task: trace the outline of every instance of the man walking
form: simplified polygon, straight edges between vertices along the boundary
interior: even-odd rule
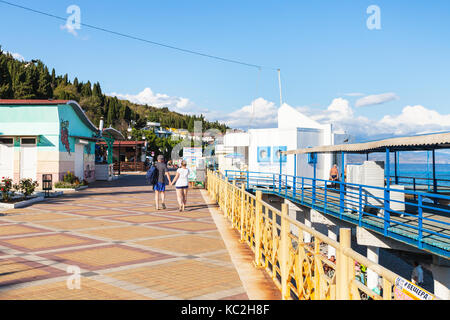
[[[171,184],[171,179],[166,165],[164,162],[164,156],[162,155],[158,155],[157,160],[157,164],[156,162],[155,166],[157,170],[157,181],[155,185],[154,184],[156,209],[160,211],[159,204],[159,197],[161,194],[161,197],[162,209],[166,209],[165,202],[165,188],[166,184],[170,184]],[[168,183],[166,183],[165,177],[166,179],[167,177]]]

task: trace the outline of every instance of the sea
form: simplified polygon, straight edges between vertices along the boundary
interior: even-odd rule
[[[412,184],[414,180],[411,178],[416,178],[416,184],[421,185],[432,185],[433,172],[432,163],[399,163],[397,173],[398,177],[402,177],[399,180],[401,183]],[[436,164],[436,178],[438,181],[438,186],[450,186],[450,164]],[[395,170],[394,163],[391,163],[390,170],[391,176],[394,177],[395,175]],[[362,164],[355,161],[351,164]]]
[[[400,177],[407,177],[424,178],[433,179],[433,169],[431,164],[423,163],[418,164],[412,163],[400,163],[398,167],[397,174]],[[436,164],[436,177],[438,181],[438,186],[450,186],[450,164]],[[391,170],[391,176],[395,176],[395,169],[392,163]],[[428,181],[424,179],[416,179],[422,184],[428,183]],[[430,183],[432,183],[430,179]]]

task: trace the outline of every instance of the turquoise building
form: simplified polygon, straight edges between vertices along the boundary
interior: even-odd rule
[[[42,174],[52,174],[54,182],[62,180],[63,176],[69,171],[73,172],[80,180],[86,179],[89,183],[95,180],[95,143],[101,139],[100,130],[89,119],[76,101],[58,100],[0,100],[0,177],[10,177],[16,182],[23,178],[30,178],[38,181],[42,187]]]

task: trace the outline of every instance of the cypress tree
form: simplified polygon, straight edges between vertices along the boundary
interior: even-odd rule
[[[54,89],[55,89],[57,85],[56,80],[56,75],[54,67],[52,70],[51,77],[51,88]]]
[[[80,91],[79,84],[79,82],[76,76],[73,82],[73,86],[74,84],[77,93],[81,92]]]
[[[89,80],[87,83],[83,85],[81,91],[81,95],[85,97],[90,97],[92,95],[91,84]]]
[[[37,91],[37,95],[39,98],[46,99],[51,98],[53,95],[53,91],[51,85],[51,77],[46,66],[45,68],[41,63],[41,67],[39,69],[38,87]]]
[[[12,81],[11,76],[5,59],[0,46],[0,98],[6,99],[8,98],[13,98]]]

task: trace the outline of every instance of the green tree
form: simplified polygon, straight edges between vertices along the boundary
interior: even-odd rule
[[[0,98],[6,99],[9,98],[13,98],[12,82],[10,74],[8,68],[7,64],[6,59],[1,51],[1,47],[0,50]]]
[[[86,97],[88,97],[92,95],[92,93],[91,84],[89,80],[87,83],[82,85],[81,92],[81,96]]]

